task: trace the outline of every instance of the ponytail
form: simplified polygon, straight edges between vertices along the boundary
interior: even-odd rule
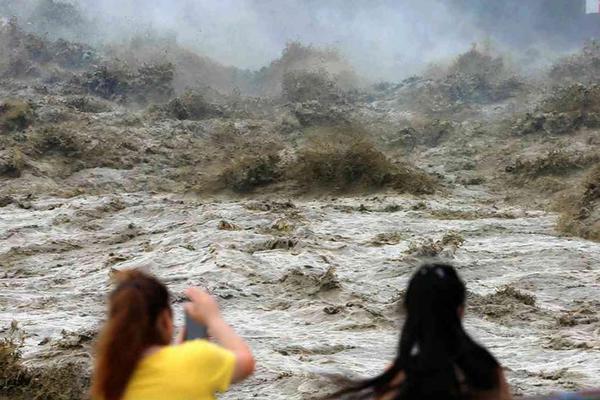
[[[122,272],[121,282],[109,298],[109,318],[99,339],[97,350],[97,357],[91,391],[92,397],[104,400],[118,400],[122,398],[125,392],[127,385],[144,353],[150,346],[167,344],[168,340],[158,330],[157,321],[159,314],[166,309],[170,310],[168,292],[165,286],[154,278],[136,270]]]
[[[435,399],[456,400],[467,399],[470,391],[491,390],[499,387],[497,371],[500,365],[486,349],[474,342],[464,330],[459,313],[459,308],[464,307],[466,288],[456,271],[451,265],[433,262],[422,266],[410,280],[404,301],[407,316],[401,334],[396,357],[391,367],[384,373],[374,378],[357,382],[328,398],[363,399],[379,398],[391,394],[395,400],[428,400]],[[457,369],[464,375],[464,383],[458,378]],[[398,380],[399,372],[403,372],[404,379]]]

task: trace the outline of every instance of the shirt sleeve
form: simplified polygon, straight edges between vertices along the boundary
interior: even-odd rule
[[[223,392],[228,389],[231,383],[236,361],[234,353],[224,348],[206,340],[198,340],[193,344],[196,348],[194,352],[195,356],[194,362],[200,370],[201,378],[215,391]]]

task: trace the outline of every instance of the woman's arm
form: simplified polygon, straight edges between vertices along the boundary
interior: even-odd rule
[[[198,322],[206,326],[210,335],[223,347],[234,353],[236,360],[232,380],[234,383],[242,381],[253,373],[255,368],[255,361],[250,348],[244,340],[223,320],[216,300],[206,292],[197,288],[188,288],[185,293],[191,301],[184,306],[187,313]]]
[[[253,374],[255,367],[255,361],[250,348],[244,340],[222,319],[216,319],[208,325],[209,333],[213,337],[224,347],[233,352],[236,356],[236,363],[233,375],[232,382],[236,383],[243,380]]]

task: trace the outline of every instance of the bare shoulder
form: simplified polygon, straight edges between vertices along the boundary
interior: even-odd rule
[[[405,380],[406,378],[405,372],[400,370],[392,382],[393,385],[398,385],[402,384]]]
[[[406,377],[404,371],[400,371],[392,381],[390,386],[395,386],[400,385],[405,381]],[[392,400],[396,398],[397,392],[396,391],[392,391],[390,392],[385,394],[377,399],[378,400]]]
[[[498,377],[498,382],[499,384],[497,389],[486,391],[480,391],[474,394],[472,398],[475,400],[512,400],[511,392],[502,367],[498,367],[497,371]]]

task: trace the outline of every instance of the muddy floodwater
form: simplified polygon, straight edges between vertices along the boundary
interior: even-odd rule
[[[181,323],[182,290],[191,284],[206,287],[219,298],[226,319],[248,339],[255,352],[259,366],[253,379],[224,395],[223,399],[301,399],[314,397],[331,389],[324,376],[334,372],[356,377],[374,374],[386,367],[394,352],[402,316],[399,300],[409,278],[422,256],[436,255],[454,261],[467,283],[469,295],[466,323],[469,333],[490,348],[507,369],[507,375],[516,394],[527,394],[597,385],[600,372],[600,243],[558,236],[554,230],[556,215],[540,211],[512,208],[495,202],[493,196],[480,191],[462,189],[452,194],[423,199],[386,195],[308,200],[288,199],[229,201],[206,201],[172,195],[138,193],[108,196],[81,196],[68,199],[38,198],[0,208],[0,325],[4,330],[16,319],[25,336],[24,355],[30,364],[76,356],[77,339],[71,347],[64,345],[66,338],[91,337],[101,323],[113,270],[143,266],[165,281],[174,294],[177,319]]]

